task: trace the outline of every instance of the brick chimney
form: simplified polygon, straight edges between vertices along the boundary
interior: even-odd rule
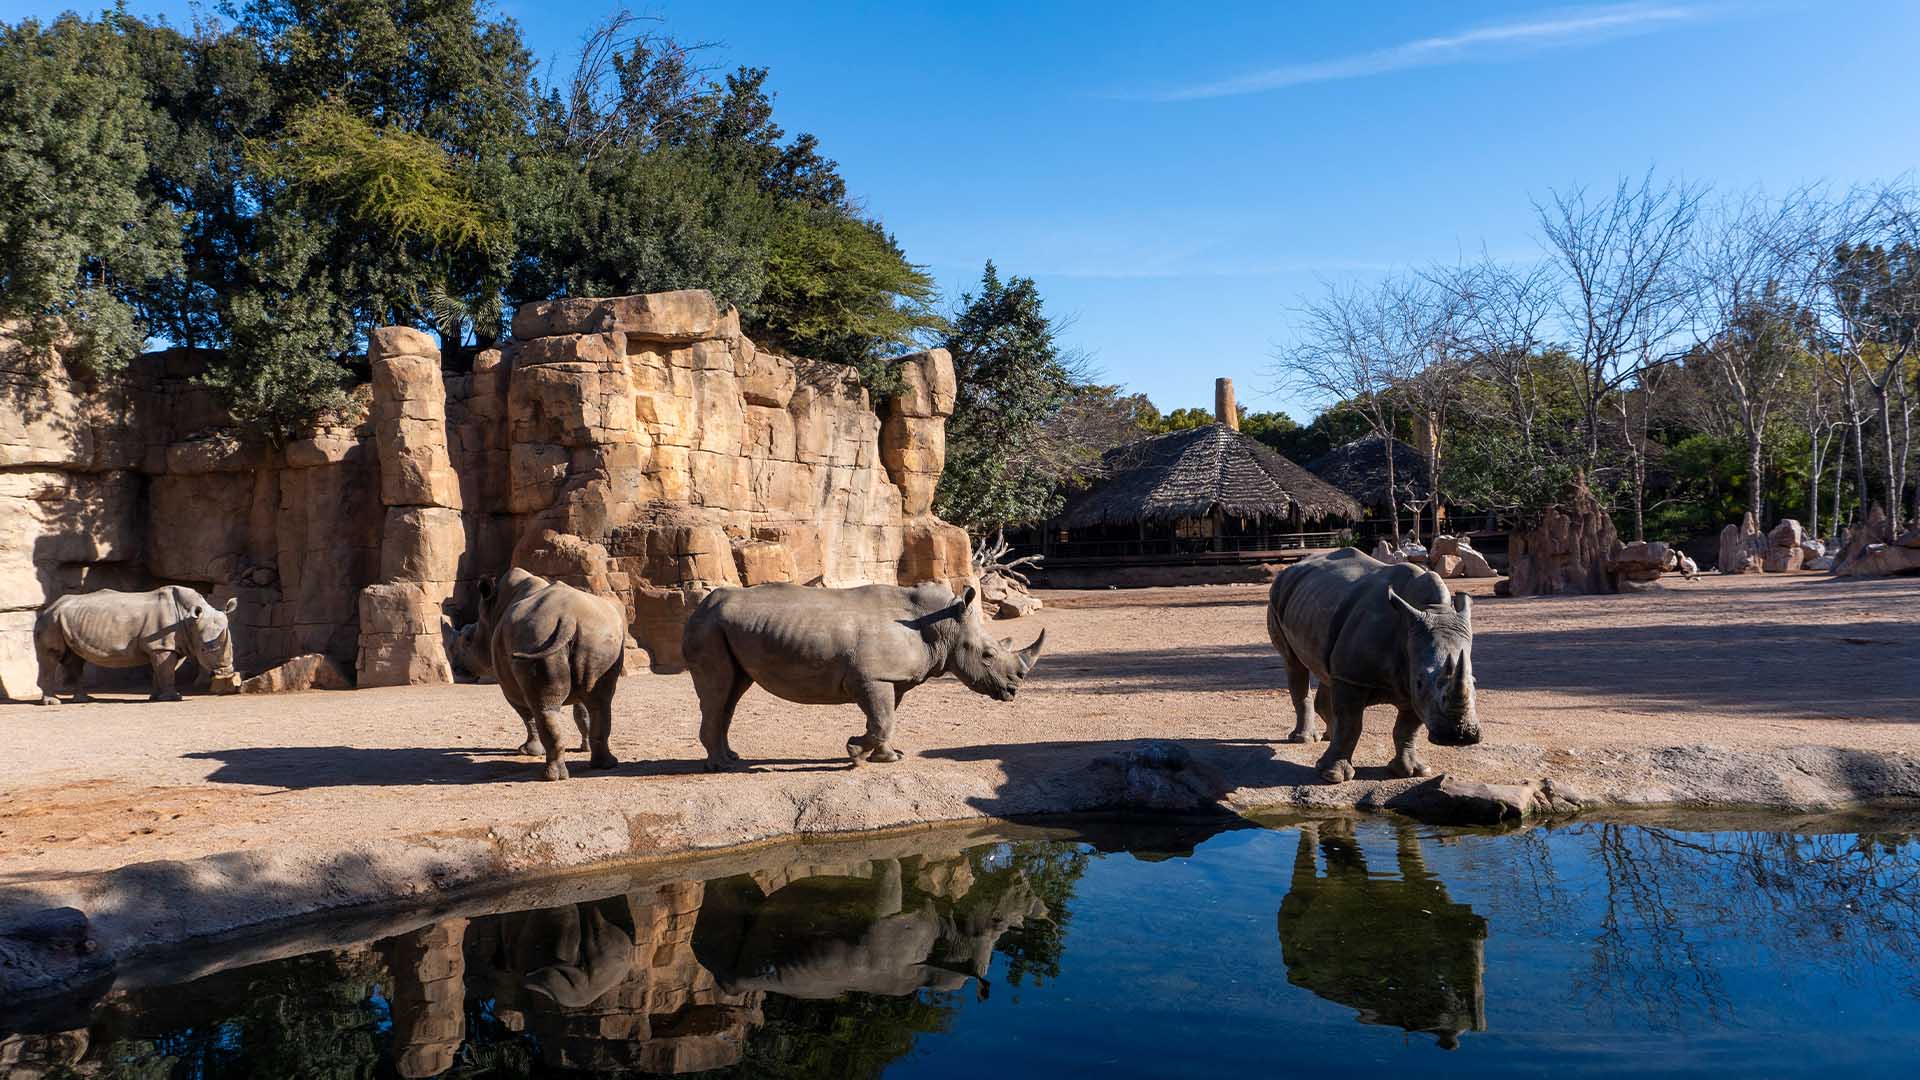
[[[1215,410],[1216,422],[1225,425],[1235,431],[1239,431],[1239,419],[1232,379],[1223,377],[1216,379],[1215,390]]]

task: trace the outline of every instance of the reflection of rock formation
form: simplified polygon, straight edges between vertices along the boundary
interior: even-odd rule
[[[924,988],[955,991],[973,977],[985,997],[987,972],[995,942],[1009,929],[1046,915],[1046,909],[1017,871],[976,876],[964,858],[929,863],[916,859],[875,861],[858,871],[826,872],[774,885],[745,875],[710,883],[693,939],[694,952],[725,988],[735,991],[774,991],[795,998],[830,999],[851,991],[903,997]]]
[[[433,1077],[451,1068],[465,1035],[464,940],[468,920],[455,918],[389,940],[387,952],[394,985],[391,1000],[396,1072],[406,1078]]]
[[[1317,876],[1314,855],[1315,827],[1301,827],[1291,886],[1278,912],[1278,931],[1289,982],[1326,999],[1358,1010],[1362,1022],[1433,1033],[1443,1048],[1457,1047],[1460,1032],[1485,1030],[1483,971],[1487,920],[1448,897],[1444,883],[1427,871],[1417,838],[1410,827],[1398,827],[1398,880],[1371,875],[1347,822],[1321,826],[1327,834],[1319,843],[1327,863],[1327,876]]]

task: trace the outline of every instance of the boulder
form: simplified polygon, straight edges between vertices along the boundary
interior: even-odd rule
[[[721,305],[706,290],[682,290],[612,298],[568,298],[521,305],[512,322],[513,337],[522,341],[560,335],[617,332],[648,342],[689,342],[725,336],[730,328],[737,334],[737,312]]]
[[[1623,580],[1641,584],[1656,582],[1668,568],[1672,560],[1672,552],[1668,545],[1662,542],[1637,541],[1629,544],[1617,544],[1607,563],[1608,572]]]
[[[1406,561],[1403,556],[1392,547],[1385,538],[1377,541],[1371,553],[1373,558],[1383,563],[1393,564]]]
[[[1767,535],[1768,547],[1762,554],[1762,568],[1764,572],[1775,573],[1791,572],[1800,570],[1807,556],[1803,548],[1804,536],[1802,527],[1796,519],[1782,519]]]
[[[1806,570],[1824,572],[1830,572],[1834,567],[1836,559],[1832,556],[1824,556],[1808,559],[1801,567]]]
[[[246,679],[240,684],[239,691],[243,693],[280,693],[313,690],[349,690],[353,688],[353,682],[337,663],[329,657],[318,653],[309,653],[296,656],[266,671]]]
[[[733,552],[742,584],[748,586],[771,582],[794,582],[797,576],[791,552],[780,542],[756,541],[738,541],[733,544]]]
[[[1837,571],[1843,575],[1853,577],[1872,577],[1905,574],[1920,572],[1920,546],[1909,547],[1898,544],[1871,544]]]
[[[1870,509],[1864,521],[1858,525],[1844,530],[1834,566],[1835,572],[1845,572],[1846,567],[1871,545],[1888,543],[1892,541],[1891,525],[1885,509],[1876,503]]]
[[[1498,577],[1498,572],[1492,568],[1485,556],[1470,546],[1463,539],[1456,554],[1459,561],[1457,573],[1453,577],[1489,579]]]

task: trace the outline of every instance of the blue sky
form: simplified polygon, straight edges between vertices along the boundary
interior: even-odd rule
[[[665,0],[643,8],[680,39],[716,42],[715,65],[767,65],[785,127],[816,132],[857,193],[954,298],[970,287],[985,260],[1037,280],[1070,345],[1086,353],[1107,379],[1147,392],[1162,408],[1210,404],[1213,377],[1231,375],[1251,407],[1300,409],[1272,390],[1271,353],[1291,335],[1299,305],[1329,282],[1478,253],[1530,258],[1535,250],[1531,199],[1573,184],[1602,185],[1646,169],[1735,189],[1892,178],[1920,166],[1912,118],[1920,90],[1911,44],[1920,38],[1920,2],[1665,0],[1580,6],[1513,3],[1219,3],[1198,7],[1121,3],[813,4]],[[511,0],[500,3],[542,57],[567,58],[601,7]],[[185,3],[127,0],[130,11],[187,22]],[[69,4],[0,0],[7,17],[53,13]]]

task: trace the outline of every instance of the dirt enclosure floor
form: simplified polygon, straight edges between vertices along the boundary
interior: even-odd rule
[[[1039,615],[1000,625],[1022,645],[1045,626],[1048,650],[1014,702],[994,703],[945,678],[911,693],[901,708],[897,743],[911,755],[898,764],[849,766],[840,747],[862,724],[856,708],[791,706],[755,689],[741,701],[732,742],[754,771],[713,776],[701,771],[696,700],[688,677],[629,674],[620,689],[612,740],[621,767],[595,773],[574,753],[570,782],[542,783],[535,759],[513,755],[523,730],[492,685],[460,685],[146,703],[143,695],[110,693],[92,705],[0,706],[0,920],[43,905],[77,906],[116,947],[164,942],[290,914],[621,858],[651,857],[788,836],[1145,803],[1191,791],[1231,808],[1373,806],[1419,782],[1387,780],[1389,710],[1371,710],[1354,783],[1324,786],[1310,769],[1321,747],[1279,743],[1292,724],[1282,668],[1265,635],[1263,586],[1046,593]],[[1841,581],[1811,575],[1702,578],[1643,594],[1593,598],[1477,599],[1475,655],[1483,744],[1421,750],[1436,773],[1501,784],[1549,778],[1590,803],[1750,804],[1810,807],[1920,794],[1920,579]],[[1185,746],[1192,765],[1163,783],[1128,766],[1128,751],[1157,738]]]

